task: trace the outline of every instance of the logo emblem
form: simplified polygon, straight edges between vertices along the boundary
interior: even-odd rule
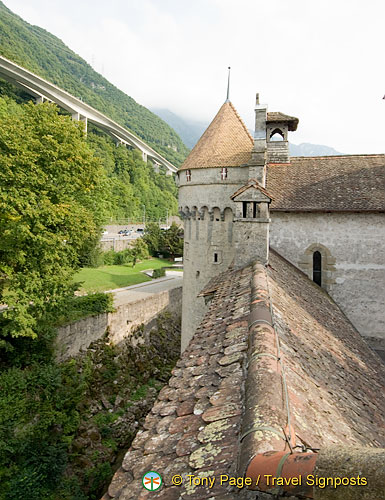
[[[149,491],[153,491],[157,490],[161,487],[162,483],[162,480],[161,475],[154,471],[149,471],[143,475],[142,482],[144,488]]]

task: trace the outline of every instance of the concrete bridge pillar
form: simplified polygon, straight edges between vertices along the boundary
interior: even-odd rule
[[[87,135],[87,128],[88,122],[87,117],[83,116],[81,116],[80,118],[80,122],[81,120],[84,124],[84,130]]]
[[[39,104],[43,103],[45,99],[44,96],[40,95],[42,96],[37,96],[35,100],[35,104]]]
[[[147,155],[143,150],[142,152],[142,157],[143,161],[147,162]]]
[[[86,134],[87,132],[87,117],[84,116],[77,112],[73,113],[72,114],[72,120],[75,121],[81,121],[85,124],[85,128],[84,129]]]

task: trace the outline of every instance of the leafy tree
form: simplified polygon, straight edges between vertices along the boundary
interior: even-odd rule
[[[101,219],[103,215],[103,195],[104,177],[102,165],[87,144],[81,124],[74,124],[69,117],[59,115],[56,106],[47,103],[36,106],[32,104],[17,105],[11,100],[0,98],[0,235],[0,303],[8,306],[0,316],[0,332],[3,337],[25,336],[34,338],[37,334],[39,321],[49,309],[56,306],[64,298],[73,294],[72,275],[81,255],[90,250],[100,236]]]
[[[135,267],[136,263],[138,259],[144,259],[148,257],[149,255],[148,247],[145,241],[144,241],[140,238],[135,241],[135,242],[133,246],[130,250],[132,258],[132,267]]]
[[[108,180],[106,190],[108,194],[108,202],[105,214],[113,219],[124,219],[141,220],[143,212],[143,204],[146,208],[146,214],[149,219],[156,220],[165,217],[167,212],[175,214],[177,210],[177,190],[173,176],[167,176],[165,172],[156,173],[151,164],[143,161],[139,151],[129,149],[122,145],[117,147],[109,137],[90,125],[87,139],[97,156],[102,160]]]
[[[189,151],[175,131],[156,115],[114,86],[55,36],[37,26],[32,26],[13,13],[0,1],[0,54],[57,85],[75,96],[81,97],[83,101],[89,104],[132,131],[170,161],[177,166],[181,164]]]
[[[165,231],[163,243],[163,248],[164,252],[172,256],[172,257],[179,256],[183,256],[183,229],[173,222],[169,229]]]
[[[151,254],[155,255],[158,253],[163,253],[173,257],[183,255],[183,229],[173,222],[171,227],[165,231],[161,230],[158,224],[154,223],[148,223],[146,226],[146,231],[143,239],[146,243]]]
[[[162,231],[157,223],[153,223],[149,222],[151,223],[147,223],[145,233],[143,239],[147,245],[152,256],[160,252],[163,247],[163,241],[164,235]]]

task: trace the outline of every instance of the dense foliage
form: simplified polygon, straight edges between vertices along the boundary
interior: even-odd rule
[[[82,359],[59,363],[54,358],[55,326],[89,315],[112,310],[111,296],[100,293],[75,299],[72,278],[74,269],[91,255],[100,236],[102,220],[111,203],[110,190],[114,183],[114,167],[120,163],[112,160],[110,172],[102,166],[103,148],[97,149],[94,144],[106,139],[95,136],[94,143],[84,137],[82,125],[59,113],[55,105],[17,104],[10,99],[0,98],[0,258],[0,304],[7,304],[0,315],[0,500],[97,500],[110,480],[117,454],[128,448],[138,424],[142,421],[162,383],[167,379],[178,351],[179,326],[171,327],[174,334],[174,348],[170,349],[170,333],[159,328],[145,346],[115,348],[104,341]],[[139,180],[151,182],[153,171],[139,168],[144,165],[141,159],[135,160],[134,153],[117,148],[112,152],[124,156],[124,166],[129,155],[133,155],[132,172]],[[132,259],[148,255],[145,242],[139,239],[129,253]],[[147,404],[141,403],[146,395]]]
[[[123,125],[128,127],[176,165],[181,163],[188,151],[174,131],[155,115],[110,84],[54,36],[39,28],[28,24],[8,10],[0,0],[0,33],[1,39],[0,54],[47,78],[103,112]],[[104,212],[107,221],[118,221],[124,219],[141,220],[144,210],[148,220],[166,219],[166,213],[177,214],[177,191],[173,177],[166,175],[165,169],[161,168],[159,173],[155,172],[151,163],[144,162],[139,151],[129,149],[122,145],[117,147],[111,138],[92,125],[88,124],[88,143],[102,161],[108,181],[104,188],[108,202]],[[0,95],[7,96],[19,103],[29,102],[32,98],[23,91],[0,79]]]
[[[129,447],[134,432],[151,406],[157,390],[167,379],[179,351],[179,325],[173,325],[171,331],[162,325],[150,335],[147,344],[117,348],[103,340],[82,359],[59,363],[54,358],[55,326],[89,315],[112,310],[111,296],[103,294],[74,298],[73,270],[99,256],[95,249],[100,236],[102,224],[107,217],[140,219],[145,208],[147,218],[156,220],[176,211],[176,188],[172,177],[154,171],[151,164],[144,163],[139,152],[116,146],[107,136],[90,126],[86,139],[81,124],[75,123],[52,104],[33,105],[28,95],[1,80],[0,97],[0,449],[0,500],[92,500],[100,498],[103,488],[110,479],[116,455]],[[174,131],[154,115],[110,84],[59,40],[42,29],[29,25],[13,14],[0,1],[0,18],[1,54],[57,84],[135,132],[174,164],[181,162],[188,151]],[[147,254],[147,246],[141,239],[130,251],[115,258],[133,261]]]
[[[47,104],[36,106],[32,104],[18,105],[8,99],[0,99],[0,235],[0,303],[8,306],[0,316],[0,334],[2,338],[22,336],[36,337],[40,318],[51,308],[55,308],[64,297],[73,295],[72,275],[81,255],[87,253],[99,238],[103,213],[104,177],[102,166],[85,140],[82,127],[74,123],[67,117],[59,115],[55,106]]]
[[[90,126],[87,140],[97,156],[101,159],[108,179],[106,190],[108,203],[106,207],[106,214],[113,219],[129,219],[138,221],[142,220],[143,212],[145,208],[147,219],[152,220],[165,219],[167,212],[175,214],[177,210],[177,190],[173,176],[167,176],[165,170],[156,173],[151,164],[143,161],[139,151],[129,149],[124,146],[116,146],[111,139]]]
[[[149,252],[148,247],[144,240],[140,238],[135,241],[131,247],[121,251],[116,252],[115,250],[102,251],[97,247],[90,255],[91,258],[85,263],[85,267],[95,267],[127,264],[131,263],[133,268],[138,260],[147,259],[149,256]]]
[[[107,344],[104,338],[94,344],[85,356],[59,364],[39,350],[33,362],[20,366],[17,360],[0,372],[0,500],[99,500],[111,479],[117,455],[128,449],[134,436],[152,405],[159,389],[167,380],[179,354],[180,332],[180,322],[165,315],[158,320],[158,326],[149,333],[145,344],[139,343],[134,347],[128,342],[118,347]],[[28,343],[29,339],[21,338],[19,342]],[[141,337],[144,333],[139,330],[136,335]]]
[[[148,223],[143,238],[151,254],[155,256],[161,254],[162,254],[168,257],[178,257],[183,255],[183,229],[174,223],[166,230],[162,230],[157,223]]]
[[[82,296],[74,296],[70,297],[56,310],[51,315],[51,321],[56,326],[62,326],[87,317],[108,312],[112,312],[115,310],[113,304],[113,297],[110,293],[98,292]]]
[[[20,65],[47,79],[105,114],[117,122],[131,130],[166,158],[177,166],[183,161],[189,151],[174,130],[157,116],[118,89],[110,83],[81,58],[72,51],[59,38],[36,26],[32,26],[6,8],[4,4],[0,1],[0,54]]]

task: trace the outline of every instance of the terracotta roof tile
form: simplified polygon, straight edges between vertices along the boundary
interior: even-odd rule
[[[268,112],[267,115],[267,123],[272,122],[288,122],[289,124],[289,130],[294,132],[297,128],[299,122],[298,118],[290,116],[280,112]]]
[[[374,447],[385,446],[385,367],[326,293],[293,266],[272,251],[267,269],[258,264],[224,274],[217,280],[208,312],[173,372],[168,385],[161,392],[152,412],[147,418],[144,431],[139,432],[111,484],[108,497],[118,500],[147,498],[141,483],[142,475],[149,470],[156,470],[163,476],[164,484],[159,491],[151,492],[151,499],[199,499],[250,498],[244,489],[215,485],[213,489],[188,484],[187,476],[211,477],[223,474],[238,476],[237,463],[247,463],[248,456],[274,449],[283,449],[285,442],[284,429],[288,421],[282,387],[282,374],[275,356],[278,336],[288,391],[293,444],[318,448],[327,444],[345,444]],[[173,487],[171,477],[178,473],[184,478],[182,486]],[[254,310],[264,308],[263,321],[256,320]],[[216,322],[219,310],[222,320]],[[242,309],[241,319],[236,319]]]
[[[295,420],[296,433],[305,441],[316,447],[330,443],[348,443],[352,445],[375,446],[385,447],[385,367],[377,356],[367,347],[366,343],[327,294],[293,266],[272,252],[268,271],[275,323],[281,343]]]
[[[216,167],[225,167],[238,166],[246,163],[249,161],[253,144],[253,140],[246,127],[231,102],[225,102],[222,106],[213,120],[180,168],[182,170],[186,169]]]
[[[268,164],[266,188],[267,192],[275,199],[269,209],[288,211],[385,211],[385,155],[356,155],[313,157],[292,157],[289,164]],[[244,165],[250,161],[253,144],[253,139],[230,101],[222,105],[216,116],[189,155],[180,169],[239,166]],[[278,112],[268,112],[267,122],[280,121],[288,121],[296,125],[299,119]]]
[[[299,211],[385,211],[385,155],[353,155],[349,156],[307,157],[292,157],[289,164],[268,164],[266,188],[274,199],[270,206],[270,210]]]
[[[271,196],[264,187],[260,185],[258,181],[255,179],[249,179],[249,181],[244,185],[236,191],[231,196],[230,198],[233,199],[235,198],[244,192],[249,189],[255,189],[261,192],[267,196],[271,200],[272,200]]]

